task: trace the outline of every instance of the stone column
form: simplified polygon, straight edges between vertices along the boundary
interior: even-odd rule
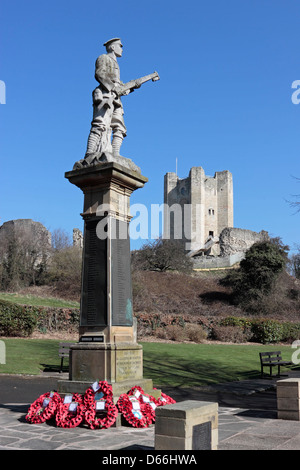
[[[293,420],[300,421],[300,378],[290,378],[286,379],[277,381],[276,385],[277,393],[277,415],[278,419],[289,420]]]
[[[71,347],[69,381],[59,381],[60,391],[83,393],[93,381],[105,380],[113,385],[113,389],[117,394],[126,393],[133,385],[140,385],[146,391],[153,390],[152,380],[143,379],[143,367],[142,346],[137,344],[133,324],[131,273],[129,227],[130,217],[130,195],[137,189],[143,187],[148,180],[140,174],[113,162],[94,165],[65,173],[66,178],[82,190],[84,195],[84,206],[82,215],[84,222],[84,234],[79,338],[79,342]]]

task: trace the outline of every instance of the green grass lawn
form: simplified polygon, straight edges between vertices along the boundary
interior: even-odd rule
[[[69,308],[79,308],[79,303],[74,301],[66,301],[61,299],[53,298],[44,298],[31,295],[23,295],[12,293],[8,293],[0,293],[0,300],[4,300],[13,302],[19,304],[23,305],[40,306],[50,307]]]
[[[183,387],[191,387],[228,382],[236,380],[243,380],[251,378],[260,377],[260,369],[259,352],[277,350],[281,350],[284,358],[290,361],[294,350],[290,346],[250,345],[196,344],[191,344],[185,343],[181,344],[159,343],[143,343],[144,359],[144,373],[146,377],[153,379],[154,383],[161,385],[169,385]]]
[[[59,371],[60,359],[58,356],[59,340],[35,339],[10,338],[8,339],[2,339],[5,345],[5,354],[6,364],[0,364],[0,373],[5,374],[23,374],[36,375],[45,370]],[[64,364],[68,365],[68,360],[64,360]]]
[[[263,351],[280,349],[285,359],[289,361],[294,350],[290,346],[242,345],[200,344],[142,343],[143,347],[144,365],[144,377],[153,379],[154,385],[181,387],[193,387],[258,377],[260,376],[259,352]],[[59,340],[9,338],[1,340],[5,343],[6,355],[6,364],[0,364],[0,374],[28,374],[33,375],[38,374],[43,370],[59,371],[60,361],[58,354]],[[65,360],[63,365],[67,366],[69,361]]]

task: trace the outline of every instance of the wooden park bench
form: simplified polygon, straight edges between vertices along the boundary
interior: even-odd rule
[[[264,367],[269,367],[270,369],[270,373],[268,377],[272,377],[272,371],[273,367],[277,367],[278,371],[277,376],[280,377],[280,367],[283,366],[290,366],[294,364],[291,362],[282,360],[281,351],[272,351],[270,352],[263,352],[259,353],[261,366],[261,377],[263,378],[264,374],[263,371]]]
[[[59,356],[61,359],[60,371],[59,371],[61,374],[63,367],[63,361],[65,357],[68,357],[69,359],[69,354],[70,346],[74,343],[70,343],[63,342],[59,343]]]

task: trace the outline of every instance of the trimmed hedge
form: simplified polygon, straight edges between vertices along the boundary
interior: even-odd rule
[[[268,343],[289,342],[296,340],[300,338],[300,323],[285,322],[269,319],[256,319],[252,320],[247,318],[232,317],[228,317],[221,320],[220,325],[223,326],[238,326],[243,328],[244,332],[250,335],[250,341],[266,344]]]
[[[137,315],[138,330],[146,334],[155,334],[157,329],[160,333],[171,326],[183,329],[189,325],[200,326],[207,335],[207,339],[218,339],[224,341],[242,342],[249,341],[263,344],[284,342],[289,343],[300,338],[300,322],[287,322],[269,319],[256,319],[237,317],[226,317],[221,319],[216,317],[209,318],[200,316],[163,314],[165,315],[145,313]],[[63,331],[78,332],[80,310],[75,308],[37,307],[16,304],[9,301],[0,300],[0,336],[30,336],[36,329],[43,332]]]
[[[67,308],[47,307],[43,307],[39,309],[39,313],[37,323],[37,329],[43,332],[50,331],[48,332],[59,331],[78,332],[80,315],[80,310],[75,308]]]
[[[185,315],[149,313],[140,313],[136,316],[138,324],[138,331],[144,335],[156,335],[156,330],[159,337],[166,336],[162,333],[171,325],[184,327],[190,324],[196,324],[201,325],[203,329],[207,334],[207,339],[215,339],[226,342],[254,342],[263,344],[284,342],[288,343],[300,338],[300,322],[294,323],[262,318],[238,317],[231,316],[222,318]]]
[[[30,336],[36,328],[44,333],[48,331],[51,332],[60,330],[72,332],[73,331],[78,331],[79,323],[79,309],[48,307],[38,307],[16,304],[9,301],[0,300],[0,336],[19,336],[23,337]]]
[[[0,334],[3,336],[29,336],[34,330],[37,324],[38,313],[36,309],[33,307],[24,306],[12,303],[12,302],[1,300],[0,303]]]

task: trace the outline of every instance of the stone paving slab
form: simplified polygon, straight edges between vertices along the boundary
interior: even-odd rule
[[[219,450],[300,450],[300,423],[296,421],[279,420],[275,411],[272,413],[265,413],[260,410],[253,410],[229,409],[219,419],[219,431],[220,435],[219,444]]]
[[[279,420],[270,420],[270,421],[251,426],[229,437],[223,439],[220,443],[219,450],[300,450],[300,429],[299,422],[289,422],[287,427],[285,421]]]
[[[135,450],[154,451],[155,425],[145,429],[138,429],[130,427],[112,428],[101,430],[91,430],[85,426],[69,429],[58,428],[51,423],[35,424],[30,424],[25,421],[25,414],[30,404],[8,404],[0,406],[0,450],[109,450]],[[244,410],[237,408],[221,408],[219,410],[219,450],[300,450],[300,423],[296,421],[285,421],[276,419],[276,412],[266,413],[262,410]]]
[[[91,430],[86,426],[82,426],[70,429],[58,428],[50,422],[39,424],[30,424],[25,421],[25,416],[30,404],[6,404],[0,406],[0,450],[65,450],[69,449],[86,450],[113,450],[122,449],[138,445],[141,449],[154,446],[154,426],[144,429],[136,429],[131,427],[113,428],[98,430]]]
[[[164,389],[164,391],[178,401],[189,399],[194,399],[219,402],[219,450],[300,450],[300,421],[277,420],[276,401],[276,379],[271,380],[245,381],[236,383],[222,384],[211,387],[207,390],[201,389]],[[16,377],[1,381],[0,388],[3,398],[10,395],[17,398],[27,396],[30,402],[26,403],[17,402],[0,404],[0,450],[88,450],[111,451],[117,450],[154,451],[154,443],[155,429],[154,425],[145,429],[138,429],[128,426],[98,430],[90,430],[86,425],[71,429],[58,428],[51,423],[35,424],[30,424],[25,421],[25,416],[33,399],[48,390],[47,386],[50,382],[39,379],[21,378]],[[289,374],[293,376],[299,375],[299,371]],[[14,390],[12,394],[12,383]]]

